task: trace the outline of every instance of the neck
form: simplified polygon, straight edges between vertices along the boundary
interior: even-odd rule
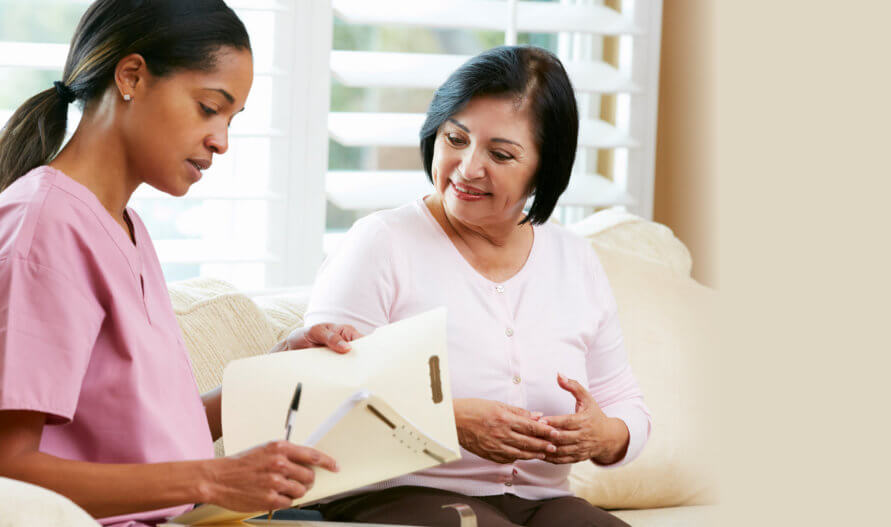
[[[50,164],[87,188],[95,194],[103,206],[114,219],[126,227],[124,212],[131,196],[140,183],[127,168],[127,158],[122,137],[116,126],[114,117],[115,109],[114,101],[99,100],[92,110],[85,113],[71,139]]]
[[[515,217],[508,221],[496,224],[478,225],[473,225],[462,222],[448,213],[442,202],[441,197],[436,193],[427,198],[427,202],[434,216],[451,236],[456,237],[470,248],[483,246],[497,248],[507,246],[517,239],[526,235],[531,226],[527,224],[518,225],[522,218],[522,211]]]

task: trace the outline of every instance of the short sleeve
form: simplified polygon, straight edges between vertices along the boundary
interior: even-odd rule
[[[350,324],[365,336],[375,329],[389,323],[397,286],[393,264],[393,244],[389,229],[383,221],[372,214],[356,222],[333,253],[324,262],[315,281],[311,298],[304,321],[306,326],[322,323]]]
[[[629,431],[629,444],[623,459],[609,466],[616,467],[629,463],[640,455],[649,437],[652,425],[649,411],[643,400],[643,394],[634,376],[629,363],[619,319],[617,305],[605,272],[595,253],[588,246],[592,296],[599,305],[603,306],[602,315],[592,338],[588,345],[586,364],[589,383],[588,388],[595,400],[607,416],[622,419]]]
[[[82,293],[79,285],[60,273],[20,257],[0,258],[0,410],[32,410],[48,414],[48,424],[64,424],[72,419],[77,405],[82,382],[88,366],[92,350],[104,317],[104,312],[98,300]]]

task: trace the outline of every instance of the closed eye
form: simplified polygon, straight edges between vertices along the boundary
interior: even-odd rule
[[[210,116],[217,115],[218,113],[217,111],[199,102],[199,104],[204,114]]]
[[[463,146],[467,144],[465,140],[457,135],[451,134],[446,134],[446,138],[448,142],[455,146]]]

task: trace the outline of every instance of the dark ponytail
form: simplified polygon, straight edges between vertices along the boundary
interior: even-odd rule
[[[181,70],[212,71],[216,65],[216,52],[221,46],[250,51],[250,41],[244,25],[234,12],[221,0],[97,0],[86,10],[73,36],[62,79],[52,87],[32,97],[16,110],[0,132],[0,192],[33,168],[50,162],[60,150],[66,132],[68,103],[78,100],[85,108],[91,101],[102,94],[112,82],[117,64],[123,57],[135,53],[142,55],[150,72],[159,78]]]

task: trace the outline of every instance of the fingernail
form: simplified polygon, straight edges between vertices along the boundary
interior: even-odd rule
[[[545,455],[544,454],[540,454],[536,456],[538,457],[537,458],[541,460],[545,459]]]
[[[548,445],[546,448],[547,451],[551,453],[552,453],[556,452],[557,448],[553,445]]]
[[[559,432],[555,430],[552,430],[549,437],[557,439],[559,435]]]
[[[350,345],[346,342],[345,341],[341,341],[337,343],[338,348],[345,350],[349,350],[351,349]]]
[[[546,419],[542,419],[539,421],[543,424],[548,425],[548,423]]]
[[[532,414],[534,419],[540,419],[543,415],[543,413],[541,412],[535,412]]]

